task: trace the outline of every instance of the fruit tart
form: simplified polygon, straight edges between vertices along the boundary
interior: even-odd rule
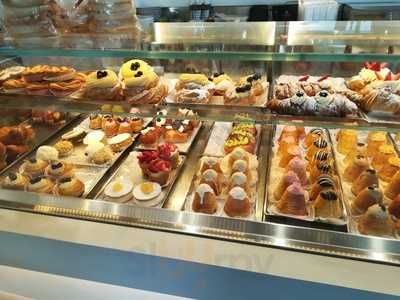
[[[189,126],[188,127],[189,123],[188,121],[185,126],[185,121],[175,120],[172,125],[167,125],[165,128],[164,138],[166,142],[171,143],[183,143],[187,142],[192,133],[192,131]]]
[[[161,159],[158,159],[151,162],[150,163],[148,167],[148,172],[147,176],[150,181],[156,182],[163,186],[167,184],[169,180],[172,169],[171,163],[169,161]]]
[[[173,144],[168,143],[157,146],[157,150],[159,155],[159,158],[166,160],[170,162],[173,169],[177,168],[179,164],[179,152],[177,146]]]
[[[155,146],[158,144],[160,137],[160,132],[154,127],[149,127],[147,128],[142,130],[139,139],[140,143],[147,146]]]
[[[159,155],[158,151],[144,151],[140,153],[139,153],[137,157],[139,165],[142,171],[143,175],[147,176],[150,172],[149,169],[150,163],[158,159]]]

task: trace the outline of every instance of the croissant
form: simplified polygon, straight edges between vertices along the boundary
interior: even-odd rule
[[[6,146],[7,152],[7,159],[8,161],[12,161],[16,159],[19,156],[29,151],[29,147],[26,145],[8,145]]]

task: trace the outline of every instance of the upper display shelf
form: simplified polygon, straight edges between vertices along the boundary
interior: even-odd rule
[[[203,23],[197,22],[175,23],[155,23],[147,30],[143,30],[140,40],[132,40],[123,35],[115,35],[99,34],[95,35],[67,34],[46,39],[26,39],[19,41],[5,41],[5,46],[0,49],[0,55],[9,56],[55,56],[78,57],[133,57],[145,59],[195,59],[257,61],[321,61],[325,62],[348,61],[354,62],[377,61],[397,62],[400,58],[400,22],[396,21],[314,21],[310,22],[239,22],[225,23]]]

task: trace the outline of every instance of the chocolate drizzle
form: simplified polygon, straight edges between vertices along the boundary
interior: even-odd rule
[[[327,97],[329,94],[327,91],[323,90],[319,92],[319,96],[323,97]]]
[[[335,185],[335,184],[331,178],[327,176],[322,176],[320,177],[319,178],[317,182],[318,184],[319,185],[323,187],[334,187]]]
[[[52,163],[51,165],[51,169],[54,170],[61,168],[63,165],[61,162],[56,162],[58,163]]]
[[[8,178],[12,181],[14,181],[18,178],[17,177],[16,173],[10,172],[9,174],[8,172],[8,176],[7,174]]]
[[[298,91],[297,93],[296,91],[296,96],[299,97],[303,97],[304,96],[304,92],[300,91]]]
[[[321,197],[325,200],[332,201],[336,201],[338,198],[337,194],[333,190],[330,190],[326,191],[322,191],[320,194]]]
[[[43,178],[42,176],[37,176],[39,177],[35,177],[30,180],[30,184],[35,184],[41,181]]]
[[[97,71],[96,75],[97,79],[101,79],[102,78],[107,77],[108,73],[107,71]]]
[[[245,91],[249,91],[251,90],[251,86],[252,85],[249,84],[239,87],[236,88],[236,92],[238,93],[247,92]]]
[[[314,142],[314,145],[318,148],[326,148],[328,145],[326,140],[322,138],[320,138]]]
[[[60,178],[59,183],[67,183],[72,181],[72,178],[70,177],[66,177],[61,179]]]
[[[134,76],[136,78],[138,78],[142,76],[143,74],[143,72],[142,71],[138,71]]]
[[[132,63],[130,67],[131,70],[134,71],[138,70],[140,67],[140,63],[138,62],[134,62],[136,63]]]
[[[329,155],[329,153],[324,151],[319,151],[314,154],[314,160],[322,161],[326,161],[328,159]]]
[[[321,163],[317,165],[318,170],[322,172],[323,173],[327,174],[331,172],[332,168],[331,165],[323,163]]]

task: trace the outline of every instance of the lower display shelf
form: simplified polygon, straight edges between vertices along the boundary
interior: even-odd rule
[[[165,183],[159,182],[162,199],[154,205],[145,205],[136,199],[135,190],[128,200],[124,196],[131,193],[133,185],[126,194],[123,189],[133,183],[123,183],[130,180],[144,191],[149,187],[142,189],[143,177],[141,170],[146,171],[146,156],[155,154],[149,150],[137,150],[138,142],[133,135],[133,141],[118,153],[102,171],[96,172],[96,179],[83,196],[88,198],[59,197],[55,195],[1,189],[0,207],[52,215],[190,234],[259,245],[285,248],[302,251],[396,265],[400,265],[400,244],[397,240],[356,234],[347,232],[348,205],[338,202],[342,210],[339,216],[344,223],[339,225],[315,220],[302,220],[284,218],[270,213],[270,199],[266,192],[273,186],[269,186],[272,180],[279,181],[281,173],[270,167],[282,163],[275,158],[277,149],[292,138],[285,138],[284,133],[302,132],[302,139],[296,140],[297,145],[303,147],[303,140],[324,138],[324,143],[318,142],[315,147],[326,146],[326,157],[336,165],[335,156],[332,149],[336,149],[336,140],[327,138],[332,132],[320,129],[306,127],[304,133],[301,128],[291,126],[281,128],[274,134],[276,127],[270,126],[231,124],[225,139],[213,139],[216,135],[214,131],[219,130],[221,124],[203,121],[191,140],[191,144],[185,154],[181,153],[175,169]],[[242,150],[234,150],[229,154],[218,155],[218,153],[231,152],[229,140],[236,127],[252,132],[253,142],[245,145],[252,154]],[[204,214],[209,211],[200,209],[209,198],[205,199],[197,187],[207,185],[206,193],[218,195],[219,209],[224,211],[215,215]],[[46,141],[45,145],[54,145],[62,136],[70,138],[72,128],[87,118],[83,116]],[[302,153],[294,154],[294,160],[304,159],[308,163],[305,177],[314,178],[311,168],[315,161],[310,160],[310,149],[304,148]],[[341,201],[346,200],[341,193],[341,181],[337,175],[336,167],[332,167],[332,183],[336,188],[335,193]],[[240,191],[247,193],[252,208],[247,215],[243,205],[247,200]],[[232,210],[226,210],[228,198],[235,200],[236,212],[232,214]],[[216,184],[213,173],[223,177],[219,191]],[[199,204],[196,208],[191,201],[190,195],[199,197]],[[161,147],[157,153],[157,160],[166,157]],[[336,212],[328,201],[324,207],[330,212]],[[303,191],[312,193],[308,179]],[[15,172],[21,169],[22,160],[14,165]],[[155,181],[162,180],[153,174],[152,189]],[[204,158],[211,159],[207,169]],[[244,182],[234,180],[234,178],[247,178]],[[63,179],[56,179],[55,184],[63,183]],[[254,187],[250,178],[256,178]],[[218,173],[219,168],[229,171]],[[36,152],[32,151],[31,156],[35,157]],[[291,171],[298,172],[297,166]],[[79,133],[72,131],[74,137]],[[241,171],[241,165],[247,166]],[[256,165],[255,170],[249,165]],[[306,196],[302,201],[309,201]]]

